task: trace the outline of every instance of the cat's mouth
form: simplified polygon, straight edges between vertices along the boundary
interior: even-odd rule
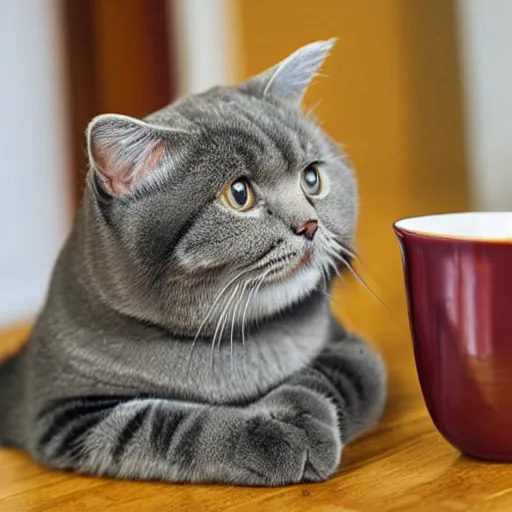
[[[313,254],[313,248],[307,247],[298,259],[299,254],[295,253],[291,253],[280,258],[278,262],[274,262],[269,266],[267,279],[264,281],[271,282],[282,281],[293,276],[305,267],[311,266]]]
[[[311,248],[306,248],[303,255],[300,259],[298,265],[299,267],[308,265],[310,263],[312,255],[312,251],[313,252]]]

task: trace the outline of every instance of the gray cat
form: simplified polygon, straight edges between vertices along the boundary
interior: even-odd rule
[[[84,197],[71,233],[56,263],[47,300],[25,348],[0,369],[0,443],[21,447],[35,459],[50,467],[121,478],[272,486],[327,479],[337,471],[344,445],[375,423],[384,408],[386,380],[383,362],[357,335],[345,331],[331,315],[326,289],[341,266],[349,264],[357,214],[357,190],[352,171],[339,147],[299,107],[304,92],[333,45],[333,40],[309,44],[268,70],[235,87],[220,87],[180,100],[140,121],[123,115],[101,115],[92,120],[86,132],[90,165]]]

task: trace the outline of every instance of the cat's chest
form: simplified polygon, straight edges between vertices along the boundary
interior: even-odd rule
[[[123,388],[129,393],[147,394],[216,403],[239,402],[256,398],[304,367],[319,353],[327,339],[329,324],[328,312],[323,310],[308,318],[295,318],[278,321],[255,333],[249,333],[245,340],[225,338],[220,344],[213,347],[209,340],[202,340],[195,343],[176,339],[161,339],[143,340],[120,336],[107,341],[77,344],[67,356],[68,362],[80,374],[95,380],[97,386],[105,386],[105,393],[118,392]]]

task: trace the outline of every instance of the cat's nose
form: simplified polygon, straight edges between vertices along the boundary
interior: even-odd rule
[[[294,232],[298,235],[303,235],[309,240],[313,240],[315,234],[318,228],[318,222],[315,220],[310,220],[295,228],[294,227]]]

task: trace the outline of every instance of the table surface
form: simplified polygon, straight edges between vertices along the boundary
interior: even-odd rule
[[[440,437],[427,414],[417,382],[408,333],[403,330],[395,339],[380,339],[376,345],[388,362],[390,377],[388,406],[380,425],[345,449],[343,464],[337,476],[325,483],[299,485],[273,489],[218,486],[131,482],[78,476],[41,467],[21,452],[9,449],[0,449],[0,510],[4,512],[67,511],[174,511],[300,511],[309,510],[322,512],[341,511],[463,511],[512,510],[512,465],[477,462],[461,455]],[[14,350],[26,336],[27,327],[0,333],[0,352],[4,354]]]

